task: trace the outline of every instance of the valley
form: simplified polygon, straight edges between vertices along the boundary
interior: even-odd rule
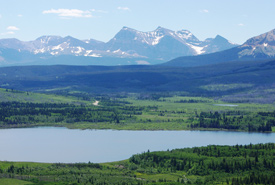
[[[251,143],[251,133],[274,134],[275,130],[274,83],[274,60],[264,60],[226,62],[214,65],[191,67],[182,67],[157,65],[153,66],[68,66],[70,65],[5,67],[0,68],[1,79],[0,100],[0,128],[5,129],[28,129],[33,127],[46,128],[53,127],[58,128],[62,127],[85,130],[93,129],[98,130],[143,131],[175,132],[175,130],[200,131],[210,131],[220,133],[231,131],[250,135],[245,144]],[[258,184],[273,183],[273,144],[258,144],[259,138],[250,145],[220,146],[214,145],[176,150],[157,152],[147,152],[135,155],[126,160],[108,163],[56,163],[14,162],[0,161],[0,183],[13,184],[179,184],[228,184],[253,183]],[[42,135],[35,139],[30,139],[41,141]],[[263,138],[263,143],[271,142]],[[52,152],[57,150],[48,148]],[[57,131],[59,135],[63,132]],[[63,159],[67,156],[63,154]],[[202,138],[202,135],[196,137]],[[83,151],[82,147],[79,152]]]
[[[2,101],[0,105],[1,114],[0,117],[0,127],[5,128],[43,126],[62,126],[70,128],[83,129],[105,129],[128,130],[224,130],[245,131],[270,132],[274,131],[275,125],[274,113],[275,111],[273,104],[240,103],[228,104],[220,100],[203,97],[191,97],[183,93],[125,93],[92,95],[78,92],[63,92],[63,95],[47,94],[42,94],[15,90],[1,89],[1,97]]]
[[[0,7],[0,166],[0,184],[11,185],[66,185],[87,184],[104,185],[187,184],[230,185],[257,184],[262,185],[275,184],[275,77],[275,30],[272,22],[274,2],[269,0],[260,3],[239,1],[222,2],[214,0],[210,2],[198,1],[180,1],[174,2],[159,0],[143,1],[92,1],[82,0],[74,1],[54,0],[42,1],[29,0],[27,1],[4,1]]]

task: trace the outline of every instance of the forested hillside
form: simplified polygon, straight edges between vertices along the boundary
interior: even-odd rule
[[[275,82],[273,76],[275,68],[275,61],[259,61],[231,62],[201,67],[186,68],[176,67],[152,66],[125,66],[115,67],[93,66],[37,66],[0,68],[0,73],[1,77],[0,82],[1,87],[11,89],[27,91],[46,92],[71,91],[82,91],[92,93],[104,93],[133,92],[137,93],[144,92],[176,92],[183,91],[187,93],[191,96],[204,96],[211,97],[228,95],[232,98],[226,98],[230,101],[251,101],[255,96],[259,99],[266,99],[261,102],[267,102],[272,103],[274,100],[274,92],[273,87]],[[241,95],[243,99],[239,99]]]
[[[19,162],[0,162],[0,183],[5,181],[14,182],[18,182],[14,179],[19,179],[21,183],[27,182],[37,184],[108,184],[121,184],[125,185],[135,184],[139,185],[144,184],[225,184],[236,185],[245,184],[275,184],[275,164],[274,162],[275,146],[274,142],[269,144],[222,146],[211,145],[206,147],[197,147],[158,152],[146,152],[134,155],[128,160],[110,163],[99,164],[89,163],[63,164],[61,163],[55,164]]]

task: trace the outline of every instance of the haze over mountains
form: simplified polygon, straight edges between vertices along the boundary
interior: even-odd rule
[[[214,38],[209,38],[204,41],[201,41],[194,36],[190,31],[186,30],[174,31],[160,27],[153,31],[147,32],[138,31],[124,26],[110,41],[106,43],[92,39],[86,40],[80,40],[69,36],[65,37],[55,36],[42,36],[33,41],[24,42],[17,39],[0,39],[0,64],[7,65],[44,64],[42,65],[52,64],[71,64],[78,65],[85,64],[96,65],[141,64],[153,64],[162,63],[180,56],[190,56],[213,53],[235,47],[238,45],[231,43],[226,39],[219,35]],[[63,61],[66,59],[67,63]]]

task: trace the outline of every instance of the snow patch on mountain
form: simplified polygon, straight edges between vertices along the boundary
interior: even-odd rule
[[[43,53],[47,52],[46,51],[45,48],[40,49],[34,50],[34,54]]]
[[[91,57],[103,57],[99,54],[94,53],[87,56]]]
[[[118,53],[122,51],[119,49],[114,51],[112,52],[114,53]]]
[[[162,35],[163,36],[159,36],[155,38],[151,44],[152,45],[157,45],[164,36]]]
[[[103,57],[99,54],[95,53],[93,53],[93,50],[86,50],[86,54],[85,52],[84,56],[93,57]]]
[[[77,51],[74,52],[77,54],[79,54],[85,50],[84,48],[78,46],[77,48],[76,46],[77,50]]]
[[[51,55],[58,55],[60,53],[57,51],[53,52],[50,52]]]
[[[50,49],[54,50],[58,50],[63,51],[65,49],[60,45],[62,44],[55,46]]]
[[[192,50],[193,48],[197,55],[199,55],[204,53],[206,52],[202,50],[206,47],[208,46],[202,46],[204,47],[199,46],[191,45],[193,44],[185,43],[192,48]]]
[[[186,30],[183,30],[175,32],[178,37],[183,40],[188,40],[193,37],[193,35],[190,31]],[[195,39],[193,39],[197,41],[199,40]]]

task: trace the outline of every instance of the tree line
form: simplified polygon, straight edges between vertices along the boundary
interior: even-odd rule
[[[252,132],[254,131],[261,132],[268,132],[272,131],[272,127],[275,126],[275,111],[273,112],[262,112],[246,114],[239,111],[233,111],[220,113],[216,111],[217,112],[201,112],[198,116],[197,114],[197,118],[196,122],[190,124],[191,129],[198,128],[213,128],[218,129],[239,130],[244,130]]]
[[[135,115],[141,115],[144,108],[143,107],[127,106],[118,106],[119,102],[115,102],[112,104],[109,102],[104,102],[110,106],[90,106],[78,105],[62,103],[34,103],[26,102],[28,103],[20,102],[0,102],[0,125],[4,126],[11,125],[33,124],[40,123],[64,123],[87,122],[96,123],[101,122],[116,123],[120,123],[126,120],[131,119],[131,120],[135,119]]]
[[[176,173],[177,171],[181,171],[185,172],[189,175],[194,175],[202,177],[200,182],[197,182],[197,184],[209,183],[210,184],[218,180],[221,181],[225,180],[229,184],[275,184],[274,172],[275,168],[275,143],[268,143],[270,144],[246,145],[224,146],[216,146],[198,147],[182,149],[178,149],[164,152],[145,152],[141,154],[134,155],[129,159],[130,163],[136,165],[136,169],[140,171],[142,169],[148,173],[154,174],[155,173]],[[236,175],[242,176],[236,179]],[[150,170],[148,169],[155,169],[155,171]]]

